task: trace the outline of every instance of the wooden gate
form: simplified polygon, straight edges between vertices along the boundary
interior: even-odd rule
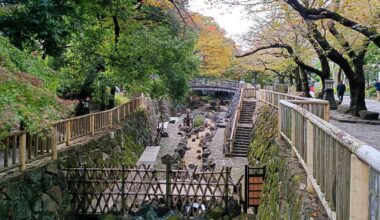
[[[154,169],[150,166],[143,165],[130,167],[104,168],[89,168],[85,167],[64,169],[69,186],[70,192],[73,197],[71,203],[74,214],[78,216],[90,216],[104,214],[111,212],[123,215],[137,211],[143,203],[155,201],[168,201],[165,199],[169,196],[170,208],[175,211],[181,212],[188,216],[196,216],[216,206],[220,206],[225,207],[226,202],[233,197],[242,201],[241,178],[235,183],[231,177],[231,167],[225,167],[219,171],[213,170],[205,172],[195,170],[172,170],[168,173],[171,178],[169,182],[169,186],[170,192],[166,192],[167,181],[166,180],[166,170]]]
[[[257,209],[260,204],[261,196],[262,196],[263,186],[265,175],[265,166],[260,168],[256,168],[250,167],[246,164],[245,171],[245,199],[244,210],[246,214],[248,208],[253,207]]]

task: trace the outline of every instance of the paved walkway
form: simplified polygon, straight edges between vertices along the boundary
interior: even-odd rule
[[[371,111],[379,112],[380,114],[380,102],[376,100],[372,99],[366,99],[366,105],[368,110]],[[343,104],[348,105],[350,104],[350,97],[348,96],[344,96],[343,103]]]
[[[155,164],[154,162],[154,167],[158,169],[164,169],[167,167],[161,163],[161,157],[165,156],[167,154],[173,155],[174,151],[176,148],[181,139],[181,135],[178,135],[179,130],[178,128],[179,124],[183,121],[183,117],[181,116],[174,124],[170,123],[167,126],[167,128],[165,128],[165,132],[169,133],[169,137],[162,137],[160,143],[160,148]]]
[[[330,120],[330,123],[339,128],[343,130],[353,136],[359,139],[377,149],[380,150],[380,125],[363,124],[357,123],[352,123],[340,122],[336,120]],[[377,100],[366,99],[366,104],[369,111],[375,111],[380,113],[380,102],[376,101]],[[350,97],[349,96],[345,96],[343,100],[343,104],[345,104],[349,105],[350,101]]]
[[[238,181],[241,176],[244,175],[245,165],[249,164],[247,158],[239,157],[225,157],[223,153],[224,137],[225,128],[217,128],[217,130],[214,136],[210,145],[211,155],[210,157],[213,157],[215,161],[217,170],[222,168],[224,166],[228,166],[232,167],[232,171],[231,175],[234,181]],[[225,113],[226,112],[221,112],[220,114],[219,112],[219,117],[224,117]]]

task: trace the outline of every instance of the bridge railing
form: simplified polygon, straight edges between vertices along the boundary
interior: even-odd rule
[[[316,191],[330,218],[339,220],[352,219],[379,219],[380,215],[380,152],[332,125],[326,121],[312,113],[303,107],[285,100],[281,100],[278,105],[279,113],[279,131],[282,137],[292,146],[293,150],[302,164],[307,173],[308,179],[308,189]]]
[[[84,136],[89,135],[93,136],[97,131],[117,125],[138,109],[140,107],[144,105],[144,95],[142,94],[138,97],[133,99],[127,103],[109,110],[90,114],[78,117],[74,117],[56,122],[51,125],[52,131],[49,135],[42,136],[34,134],[30,134],[24,131],[18,131],[12,132],[0,142],[1,149],[0,156],[0,172],[2,172],[18,166],[20,171],[24,171],[26,168],[26,164],[33,161],[50,155],[52,160],[57,159],[57,145],[64,144],[69,147],[72,141]]]
[[[193,87],[215,87],[232,89],[233,90],[241,88],[245,84],[241,84],[239,81],[229,80],[214,79],[208,78],[197,78],[191,81],[192,88]]]

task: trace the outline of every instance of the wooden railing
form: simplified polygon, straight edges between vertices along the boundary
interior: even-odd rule
[[[26,168],[26,164],[34,160],[42,158],[50,155],[53,160],[57,159],[57,145],[64,144],[70,147],[71,141],[87,135],[93,136],[97,131],[117,125],[138,109],[140,107],[144,105],[144,95],[142,94],[138,97],[133,99],[129,102],[109,110],[63,120],[53,123],[51,127],[52,132],[48,135],[42,136],[32,134],[22,131],[11,132],[7,137],[0,141],[0,145],[3,149],[0,155],[0,172],[19,166],[19,171],[24,171]]]
[[[243,95],[244,93],[244,98],[256,98],[256,94],[257,90],[256,88],[244,88],[244,92]]]
[[[231,127],[231,131],[228,142],[229,144],[229,153],[232,154],[233,150],[234,143],[237,127],[239,121],[242,104],[243,101],[244,89],[240,89],[240,96],[238,104],[235,112],[232,118]]]
[[[282,100],[278,104],[279,114],[279,130],[282,137],[292,146],[293,150],[302,164],[307,173],[308,179],[308,189],[316,191],[330,218],[339,220],[354,219],[379,219],[380,207],[380,152],[332,125],[321,118],[310,112],[301,105],[292,103],[290,101]]]
[[[329,102],[324,100],[315,99],[303,97],[295,96],[283,93],[271,91],[269,90],[263,90],[259,89],[257,95],[257,99],[275,108],[278,108],[280,100],[288,100],[293,103],[298,105],[305,109],[306,109],[319,117],[325,119],[323,120],[329,121],[330,117],[330,113]]]

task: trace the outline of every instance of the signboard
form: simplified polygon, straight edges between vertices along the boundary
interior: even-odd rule
[[[253,168],[246,165],[245,170],[245,212],[250,207],[258,208],[259,205],[261,200],[265,175],[265,166],[260,168]]]

